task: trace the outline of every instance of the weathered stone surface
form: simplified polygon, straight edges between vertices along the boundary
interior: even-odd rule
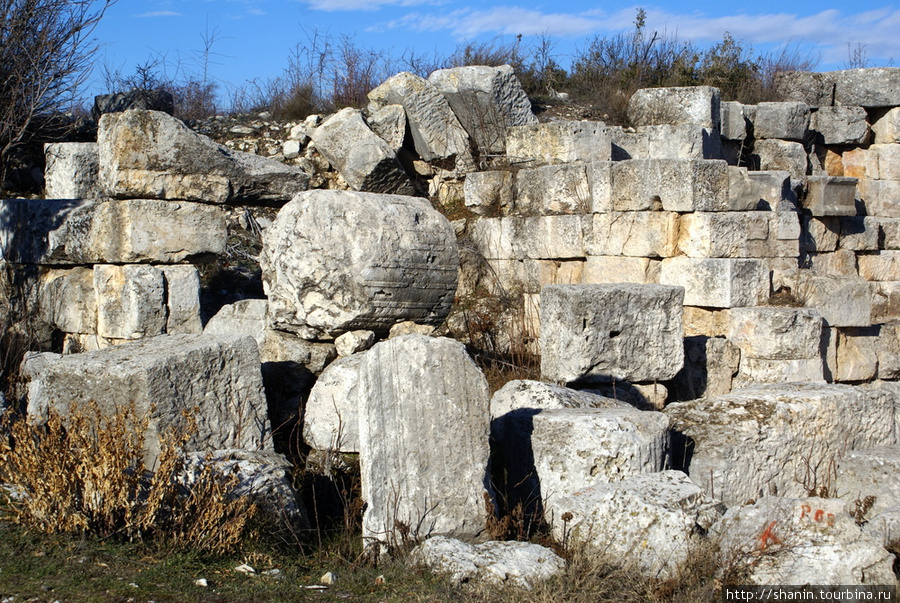
[[[359,425],[360,417],[360,397],[358,391],[361,364],[364,358],[364,353],[338,358],[324,369],[310,392],[305,408],[303,422],[303,439],[312,449],[353,453],[360,451]]]
[[[448,169],[464,172],[474,171],[474,162],[469,147],[469,137],[446,99],[435,86],[424,79],[409,72],[402,72],[390,78],[369,93],[369,111],[376,111],[388,105],[402,105],[406,112],[409,127],[417,153],[424,161],[445,161]]]
[[[900,180],[860,180],[857,184],[858,197],[863,201],[866,215],[888,218],[900,218],[900,205],[896,201],[900,196]]]
[[[589,225],[592,218],[588,215],[556,215],[552,216],[493,218],[480,219],[476,221],[471,231],[470,236],[476,247],[485,258],[502,260],[517,259],[548,259],[561,260],[585,257],[585,225]]]
[[[837,468],[834,487],[836,497],[842,499],[851,509],[856,501],[861,503],[870,496],[874,499],[865,514],[866,519],[900,506],[900,483],[895,479],[900,467],[900,447],[895,445],[849,451],[841,460]]]
[[[601,256],[588,256],[584,264],[581,282],[585,284],[603,284],[622,283],[659,284],[660,261],[641,257]]]
[[[795,71],[775,73],[774,80],[776,89],[780,95],[789,100],[806,103],[811,107],[822,107],[834,105],[834,79],[830,73]]]
[[[510,541],[491,541],[474,545],[441,536],[433,536],[410,552],[410,562],[427,567],[434,573],[449,574],[454,584],[483,582],[488,584],[505,585],[531,590],[536,583],[547,580],[561,573],[566,567],[565,561],[550,549],[533,543]]]
[[[128,110],[151,110],[164,112],[173,115],[175,106],[173,94],[158,88],[153,90],[135,89],[124,92],[95,96],[92,112],[92,116],[95,121],[99,121],[102,115],[109,113],[116,113]]]
[[[107,114],[100,120],[98,134],[100,165],[100,185],[108,195],[119,198],[179,199],[209,203],[283,203],[308,186],[308,176],[300,170],[270,159],[234,151],[188,129],[183,123],[167,114],[156,111],[129,110],[122,113]]]
[[[864,328],[854,328],[836,329],[836,334],[832,334],[836,344],[835,365],[830,367],[833,380],[839,382],[858,382],[867,381],[875,378],[878,368],[879,326]]]
[[[473,172],[466,175],[464,186],[465,206],[474,213],[480,216],[504,213],[513,207],[514,195],[513,175],[511,171],[487,171],[483,172]]]
[[[879,159],[877,151],[870,148],[857,148],[845,150],[841,156],[841,160],[843,171],[843,176],[856,178],[860,180],[879,178]]]
[[[756,113],[756,105],[746,105],[736,102],[730,101],[728,102],[721,102],[720,106],[721,118],[721,125],[720,130],[722,138],[729,140],[746,140],[748,132],[748,125],[752,123]]]
[[[44,145],[44,150],[46,165],[44,171],[45,199],[96,199],[100,194],[98,182],[99,152],[97,143],[49,143]]]
[[[756,115],[753,122],[755,138],[760,139],[774,139],[802,141],[806,135],[810,122],[810,107],[804,103],[798,102],[762,102],[757,105]]]
[[[757,140],[754,144],[754,154],[758,157],[761,170],[774,171],[787,171],[790,175],[793,188],[805,182],[808,165],[808,157],[802,143],[773,139],[767,140]]]
[[[693,159],[721,160],[725,158],[724,152],[718,131],[693,124],[644,126],[631,131],[620,128],[613,130],[613,158],[617,160],[626,159]]]
[[[554,537],[576,543],[582,543],[601,554],[616,560],[628,569],[635,569],[651,578],[673,577],[699,544],[698,527],[701,532],[710,528],[722,514],[721,505],[692,483],[690,479],[678,470],[632,476],[620,482],[596,485],[559,499],[552,507]],[[565,513],[571,514],[571,519],[565,523],[560,517]]]
[[[679,214],[672,212],[631,211],[633,212],[611,212],[594,214],[592,218],[592,230],[585,246],[586,253],[592,256],[626,256],[646,258],[663,258],[675,255],[679,232]]]
[[[874,135],[874,142],[880,144],[900,143],[900,107],[896,107],[889,110],[882,115],[873,123],[872,128]]]
[[[514,160],[533,160],[545,163],[566,163],[574,161],[610,161],[613,157],[612,129],[601,122],[579,121],[556,121],[523,126],[510,127],[507,131],[507,155]]]
[[[619,284],[615,285],[549,285],[541,291],[541,373],[546,380],[560,382],[621,380],[641,382],[671,379],[681,368],[683,361],[682,305],[684,293],[681,288],[656,285]]]
[[[130,200],[99,202],[72,200],[19,200],[0,201],[0,249],[5,260],[14,263],[59,265],[109,263],[141,263],[148,262],[173,263],[198,259],[224,251],[226,239],[225,218],[218,208],[185,202],[176,203],[153,200]]]
[[[771,170],[751,171],[733,166],[728,166],[727,170],[729,174],[729,203],[730,211],[752,210],[759,209],[770,209],[782,215],[789,208],[793,208],[796,204],[796,195],[792,189],[791,175],[788,171],[769,169]]]
[[[803,206],[811,211],[813,216],[855,216],[857,212],[855,201],[857,178],[839,178],[827,176],[808,176],[808,192],[803,202]]]
[[[835,104],[848,105],[856,105],[868,108],[887,107],[895,107],[900,106],[900,68],[890,67],[883,68],[868,68],[844,70],[830,73],[835,80]]]
[[[685,337],[701,336],[712,337],[727,337],[730,329],[730,309],[714,309],[698,307],[685,306],[683,314]]]
[[[840,240],[839,244],[841,248],[853,251],[877,251],[880,247],[881,230],[879,218],[864,216],[856,217],[843,217],[839,219],[840,229]]]
[[[712,397],[731,393],[733,378],[738,373],[741,350],[726,338],[701,335],[684,337],[685,355],[684,366],[674,379],[670,387],[672,400],[689,400],[705,397]]]
[[[394,151],[385,140],[373,132],[365,122],[360,111],[352,108],[345,108],[332,116],[316,129],[312,136],[312,141],[316,148],[335,168],[354,190],[371,192],[408,195],[413,193],[413,186],[397,159]]]
[[[29,355],[23,364],[23,374],[28,378],[28,413],[37,421],[45,420],[51,407],[66,416],[70,407],[94,400],[104,413],[114,413],[123,406],[133,402],[138,416],[150,415],[151,421],[145,435],[145,463],[151,467],[159,452],[160,438],[169,428],[184,424],[183,411],[191,412],[197,406],[197,431],[185,445],[186,451],[208,451],[226,448],[240,448],[246,450],[271,450],[270,432],[256,346],[250,337],[218,337],[191,335],[164,335],[97,351],[63,356],[47,353]]]
[[[162,273],[157,267],[142,265],[95,265],[93,271],[94,287],[97,299],[98,314],[97,321],[97,334],[102,337],[117,339],[139,339],[145,337],[150,337],[164,333],[166,328],[166,308],[165,281]]]
[[[680,223],[678,250],[689,257],[700,258],[751,258],[774,257],[797,257],[799,249],[797,238],[779,239],[778,225],[775,220],[783,219],[781,215],[770,212],[698,212],[682,216]],[[792,212],[785,217],[797,220],[796,214]]]
[[[871,288],[869,283],[857,276],[839,276],[823,274],[817,274],[807,270],[799,270],[789,281],[789,287],[795,294],[808,307],[817,309],[829,327],[864,327],[870,325],[872,302]]]
[[[811,115],[810,127],[821,134],[824,144],[832,145],[865,144],[869,139],[871,132],[867,122],[867,115],[864,107],[859,107],[839,105],[831,107],[821,107]]]
[[[857,259],[860,276],[869,281],[900,281],[900,251],[881,251],[874,254],[859,254]]]
[[[591,210],[591,190],[588,178],[588,167],[583,164],[564,164],[547,166],[517,171],[515,179],[515,209],[517,213],[528,215],[571,214],[584,214]]]
[[[753,504],[729,508],[720,522],[712,527],[711,536],[719,541],[722,562],[747,569],[748,574],[743,579],[751,584],[768,585],[894,585],[895,579],[892,569],[893,555],[886,551],[879,539],[865,534],[843,507],[843,501],[823,498],[781,498],[766,496]]]
[[[367,504],[363,519],[363,539],[368,544],[399,541],[397,520],[409,527],[411,539],[428,534],[472,537],[482,532],[485,526],[484,478],[489,456],[489,400],[487,383],[483,375],[468,356],[463,345],[450,339],[408,335],[379,343],[364,354],[358,387],[361,398],[360,447],[363,498]]]
[[[66,270],[51,270],[41,276],[38,302],[40,315],[43,320],[64,333],[97,334],[97,298],[94,288],[94,277],[92,268],[78,267]]]
[[[407,127],[407,122],[405,110],[401,105],[387,105],[370,114],[367,121],[368,126],[380,137],[387,143],[394,153],[397,153],[404,145],[406,137]]]
[[[732,384],[735,389],[743,388],[760,384],[797,383],[825,383],[825,368],[822,357],[793,359],[763,359],[747,357],[741,357],[740,369]]]
[[[769,296],[769,272],[766,263],[760,260],[722,258],[702,259],[679,256],[663,260],[660,275],[660,284],[678,286],[685,288],[684,305],[718,308],[729,308],[758,305]]]
[[[507,383],[492,396],[490,403],[490,412],[492,419],[498,419],[513,411],[530,410],[537,411],[573,408],[630,408],[626,404],[610,398],[592,393],[538,381],[526,380],[514,380]]]
[[[672,454],[677,468],[683,468],[704,491],[713,493],[728,505],[739,504],[763,495],[801,496],[826,484],[830,464],[838,461],[848,450],[892,444],[894,440],[894,413],[892,396],[887,392],[837,384],[788,384],[781,383],[736,390],[725,396],[669,404],[664,411],[677,438],[685,438],[687,457],[676,450]]]
[[[337,191],[311,191],[299,195],[280,211],[274,223],[264,234],[261,261],[263,280],[269,300],[269,323],[277,329],[293,332],[307,339],[333,338],[347,331],[363,329],[386,335],[392,324],[406,320],[436,325],[443,321],[449,311],[457,286],[458,257],[454,231],[449,222],[426,202],[418,198]]]
[[[837,248],[841,231],[839,218],[830,216],[823,216],[817,217],[805,215],[801,217],[803,226],[800,247],[801,251],[811,253],[834,252]]]
[[[267,320],[268,301],[264,299],[244,299],[231,304],[224,305],[207,323],[204,328],[204,333],[211,335],[252,335],[260,348],[264,345]]]
[[[871,283],[871,289],[872,295],[870,324],[881,324],[893,321],[900,320],[900,282],[891,281],[889,282],[881,282]]]
[[[742,357],[774,360],[819,358],[822,335],[822,318],[817,310],[806,308],[774,307],[748,307],[746,308],[735,308],[730,312],[731,324],[729,339],[740,348]]]
[[[511,509],[521,502],[524,509],[533,512],[541,508],[554,509],[558,500],[592,485],[618,481],[639,474],[663,470],[668,448],[668,421],[662,413],[619,406],[608,408],[564,408],[545,410],[526,408],[512,411],[494,420],[492,428],[493,449],[492,472]]]
[[[629,120],[633,126],[673,125],[693,124],[718,131],[720,124],[720,94],[717,88],[706,86],[689,87],[657,88],[637,90],[631,98],[627,109]]]
[[[481,154],[496,154],[506,152],[506,133],[508,127],[535,124],[537,119],[532,112],[530,100],[516,77],[512,67],[504,65],[499,67],[479,66],[468,66],[437,70],[429,75],[428,82],[435,86],[447,99],[456,116],[477,146]]]
[[[163,275],[165,286],[167,318],[165,332],[169,334],[199,334],[204,330],[200,313],[200,280],[197,268],[190,265],[183,266],[164,266],[158,267]]]
[[[402,336],[415,334],[429,336],[433,334],[435,330],[435,327],[431,325],[424,325],[418,324],[412,321],[405,321],[394,324],[391,328],[388,334],[389,339]]]
[[[372,331],[362,330],[356,330],[342,334],[335,339],[335,346],[339,356],[348,356],[353,354],[370,348],[375,343],[375,335]]]
[[[878,368],[877,378],[881,379],[896,379],[900,378],[900,323],[894,322],[890,322],[892,323],[880,325],[878,343],[876,349]]]

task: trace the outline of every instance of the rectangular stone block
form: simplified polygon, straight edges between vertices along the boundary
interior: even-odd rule
[[[830,106],[834,104],[834,80],[832,72],[826,73],[802,71],[787,71],[774,73],[774,82],[775,88],[780,95],[786,99],[805,103],[812,107]]]
[[[200,278],[197,268],[191,265],[181,265],[179,266],[164,266],[160,267],[165,283],[167,317],[166,321],[166,334],[200,334],[203,330],[203,325],[200,313]]]
[[[839,217],[840,231],[840,239],[839,244],[841,248],[856,251],[878,251],[881,232],[880,219],[868,216],[860,217]]]
[[[824,253],[809,253],[804,256],[803,261],[803,268],[819,274],[856,277],[859,275],[857,267],[857,256],[854,251],[846,249],[837,249],[836,251]]]
[[[731,309],[730,316],[729,340],[741,349],[741,358],[777,360],[820,358],[823,322],[821,315],[815,309],[783,307],[747,307]]]
[[[718,131],[694,124],[681,125],[664,125],[639,127],[635,133],[630,136],[632,140],[637,139],[639,143],[634,147],[634,151],[629,154],[630,158],[665,159],[724,160],[724,153]],[[631,148],[623,144],[626,149],[631,152]]]
[[[679,223],[679,214],[672,212],[642,212],[614,212],[593,214],[591,236],[586,240],[585,249],[588,255],[601,256],[625,256],[655,258],[670,257],[675,254],[678,241]]]
[[[730,166],[726,169],[729,174],[729,190],[728,194],[730,211],[750,211],[760,209],[769,209],[776,210],[780,209],[784,202],[795,198],[791,185],[790,173],[786,171],[771,170],[763,171],[749,171],[745,168]]]
[[[838,217],[826,216],[817,216],[802,215],[801,219],[802,227],[802,235],[800,243],[800,250],[806,253],[814,253],[833,252],[837,247],[841,232],[841,225]]]
[[[777,257],[797,257],[799,250],[798,238],[788,239],[778,238],[779,230],[788,231],[793,230],[787,227],[778,229],[779,221],[797,220],[797,214],[793,213],[782,215],[771,212],[698,212],[681,217],[681,227],[678,248],[682,254],[696,258],[752,258]]]
[[[870,284],[865,280],[856,276],[838,276],[818,274],[808,270],[799,270],[790,284],[790,289],[806,307],[817,309],[829,327],[863,327],[871,325],[870,321],[872,298]]]
[[[167,316],[164,278],[162,272],[155,267],[144,265],[95,265],[93,269],[93,280],[98,309],[97,334],[102,337],[116,339],[138,339],[165,333]]]
[[[856,178],[860,180],[869,179],[879,179],[878,153],[867,148],[855,148],[846,150],[841,154],[841,160],[843,171],[842,176]]]
[[[0,252],[5,260],[12,263],[58,265],[109,263],[175,263],[200,259],[223,252],[227,238],[224,214],[220,208],[195,203],[152,200],[118,200],[103,202],[76,200],[17,200],[0,201]]]
[[[855,202],[857,178],[838,178],[826,176],[808,176],[808,193],[802,205],[809,210],[813,216],[855,216],[857,212]]]
[[[561,383],[598,381],[603,382],[615,381],[648,382],[672,378],[681,368],[683,361],[682,305],[684,292],[681,288],[656,285],[615,284],[611,285],[556,285],[544,287],[541,294],[541,373],[547,380]]]
[[[887,324],[881,325],[878,334],[878,340],[875,347],[878,365],[877,370],[877,378],[884,380],[895,380],[900,378],[900,323],[895,322]]]
[[[248,336],[165,335],[100,350],[65,356],[50,353],[29,355],[23,365],[23,373],[28,380],[28,415],[37,421],[45,421],[51,408],[66,416],[72,406],[81,406],[93,399],[104,414],[112,414],[131,403],[135,405],[138,417],[151,416],[150,426],[144,434],[145,465],[152,467],[159,453],[160,439],[169,428],[184,424],[183,412],[196,414],[197,430],[184,447],[186,451],[208,451],[232,448],[251,450],[273,450],[256,342]]]
[[[900,143],[900,107],[895,107],[884,112],[876,119],[872,125],[872,129],[874,134],[874,142],[880,144]]]
[[[683,368],[671,383],[670,400],[681,401],[727,394],[731,392],[733,377],[738,371],[741,353],[739,349],[727,339],[721,337],[691,336],[685,338],[685,363]]]
[[[721,137],[728,140],[745,140],[747,136],[748,125],[755,119],[756,105],[745,105],[738,102],[729,101],[721,103]]]
[[[588,178],[588,164],[574,164],[553,165],[521,170],[516,173],[515,182],[515,197],[514,206],[517,213],[524,215],[578,214],[588,213],[591,207],[591,190]]]
[[[768,297],[770,284],[768,266],[764,261],[756,259],[708,258],[692,258],[681,256],[663,259],[660,276],[660,284],[680,286],[685,288],[685,305],[715,308],[728,308],[758,305]]]
[[[591,224],[590,216],[576,215],[559,215],[557,216],[543,216],[527,218],[522,222],[514,222],[513,233],[514,249],[521,248],[520,257],[536,259],[569,259],[586,257],[584,229]],[[517,231],[516,226],[522,229]]]
[[[739,371],[733,381],[733,388],[738,389],[761,384],[809,383],[825,383],[824,366],[822,357],[795,359],[761,359],[742,356]]]
[[[683,314],[685,337],[694,337],[698,336],[711,337],[727,337],[730,329],[730,309],[710,309],[692,306],[685,306]]]
[[[501,218],[481,218],[475,221],[470,231],[469,236],[479,253],[488,260],[497,259],[510,259],[514,257],[511,224],[515,221],[521,221],[523,218]]]
[[[633,126],[678,125],[698,125],[713,130],[718,130],[720,125],[720,93],[718,89],[708,86],[647,88],[636,91],[629,101],[627,109],[629,120]]]
[[[858,254],[857,259],[858,267],[860,276],[869,281],[900,281],[900,251],[881,251],[874,254]]]
[[[640,257],[606,256],[588,256],[585,261],[583,273],[583,283],[588,284],[632,283],[639,284],[655,284],[659,283],[660,261],[648,258]]]
[[[513,173],[509,171],[496,171],[472,172],[467,174],[464,184],[464,194],[465,204],[468,209],[477,215],[503,215],[512,208],[514,194]]]
[[[835,80],[835,104],[848,105],[856,105],[868,108],[889,107],[895,107],[900,106],[900,68],[890,67],[878,68],[850,69],[828,73]]]
[[[884,218],[900,218],[900,205],[897,201],[900,197],[900,180],[860,180],[857,186],[858,195],[865,208],[866,215]]]
[[[821,135],[824,145],[838,145],[861,144],[867,143],[871,133],[867,120],[867,113],[863,107],[855,106],[840,105],[828,107],[820,107],[812,113],[810,127]]]
[[[861,382],[868,381],[876,377],[878,364],[877,348],[879,343],[879,335],[880,327],[875,327],[836,329],[836,367],[831,367],[832,379],[837,382]]]
[[[802,185],[806,178],[808,162],[808,156],[802,143],[775,139],[767,139],[765,140],[758,140],[754,143],[753,152],[758,159],[760,169],[766,171],[785,171],[789,173],[792,182],[791,186],[796,187]]]
[[[55,269],[49,271],[41,276],[38,302],[42,319],[64,333],[76,334],[95,334],[97,330],[97,318],[98,312],[97,297],[95,293],[93,271],[89,268],[78,267],[66,270]]]
[[[878,178],[885,180],[900,180],[900,144],[877,144],[869,146],[869,150],[876,152],[878,159]]]
[[[97,199],[101,193],[98,182],[99,160],[99,149],[97,143],[73,143],[49,143],[44,145],[45,162],[44,177],[45,199]]]
[[[900,282],[893,281],[871,283],[872,297],[870,324],[882,324],[900,320]]]
[[[762,102],[757,105],[756,115],[753,123],[754,127],[754,133],[757,139],[775,139],[801,141],[805,138],[810,122],[810,108],[806,103],[796,102]]]
[[[581,121],[558,121],[530,125],[516,126],[507,128],[506,155],[515,160],[531,160],[546,163],[566,163],[576,161],[610,161],[612,157],[612,136],[609,128],[601,122]]]

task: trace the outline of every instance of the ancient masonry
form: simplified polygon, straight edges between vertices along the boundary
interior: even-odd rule
[[[362,536],[373,547],[435,536],[485,540],[485,501],[545,518],[559,540],[582,541],[651,576],[670,576],[703,539],[716,538],[725,560],[748,559],[749,583],[895,584],[888,544],[900,537],[900,172],[900,68],[781,74],[778,86],[788,101],[747,105],[721,101],[718,89],[706,87],[641,90],[629,102],[630,129],[597,122],[537,120],[510,67],[466,67],[435,72],[427,79],[399,73],[371,92],[368,110],[347,109],[294,126],[276,161],[218,145],[162,112],[130,110],[101,117],[97,144],[47,145],[46,199],[0,201],[0,248],[7,267],[32,279],[20,294],[62,340],[56,352],[32,353],[25,359],[29,411],[38,421],[47,411],[94,398],[111,410],[122,399],[156,411],[157,429],[176,420],[183,408],[199,407],[203,420],[192,448],[273,455],[273,432],[302,416],[302,434],[311,448],[359,453],[366,508]],[[278,218],[264,229],[260,262],[267,299],[247,299],[226,307],[202,324],[197,264],[225,251],[225,206],[279,206]],[[470,544],[432,537],[412,558],[458,577],[507,580],[526,587],[563,567],[552,554],[503,543]],[[495,351],[539,353],[543,381],[512,381],[490,397],[486,380],[462,344],[475,342],[465,320],[471,312],[493,312]],[[425,184],[438,204],[464,203],[471,217],[450,222],[415,192]],[[531,570],[496,570],[497,555],[535,556]],[[264,379],[293,384],[292,394],[265,397]],[[849,515],[867,497],[874,497],[860,523]],[[152,465],[155,439],[149,437],[147,462]]]

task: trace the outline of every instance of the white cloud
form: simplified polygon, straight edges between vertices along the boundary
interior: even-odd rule
[[[146,12],[141,14],[135,15],[139,18],[147,18],[170,17],[179,17],[184,15],[175,11],[165,10],[161,11],[156,11]]]

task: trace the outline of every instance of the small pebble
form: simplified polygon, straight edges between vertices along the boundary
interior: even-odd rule
[[[331,572],[327,572],[321,576],[319,580],[320,584],[327,585],[333,585],[336,581],[336,575]]]
[[[197,586],[202,587],[208,587],[208,581],[204,578],[200,578],[196,580],[195,580],[194,584]]]
[[[246,574],[250,575],[254,575],[257,573],[255,569],[247,564],[243,564],[234,568],[237,572]]]

